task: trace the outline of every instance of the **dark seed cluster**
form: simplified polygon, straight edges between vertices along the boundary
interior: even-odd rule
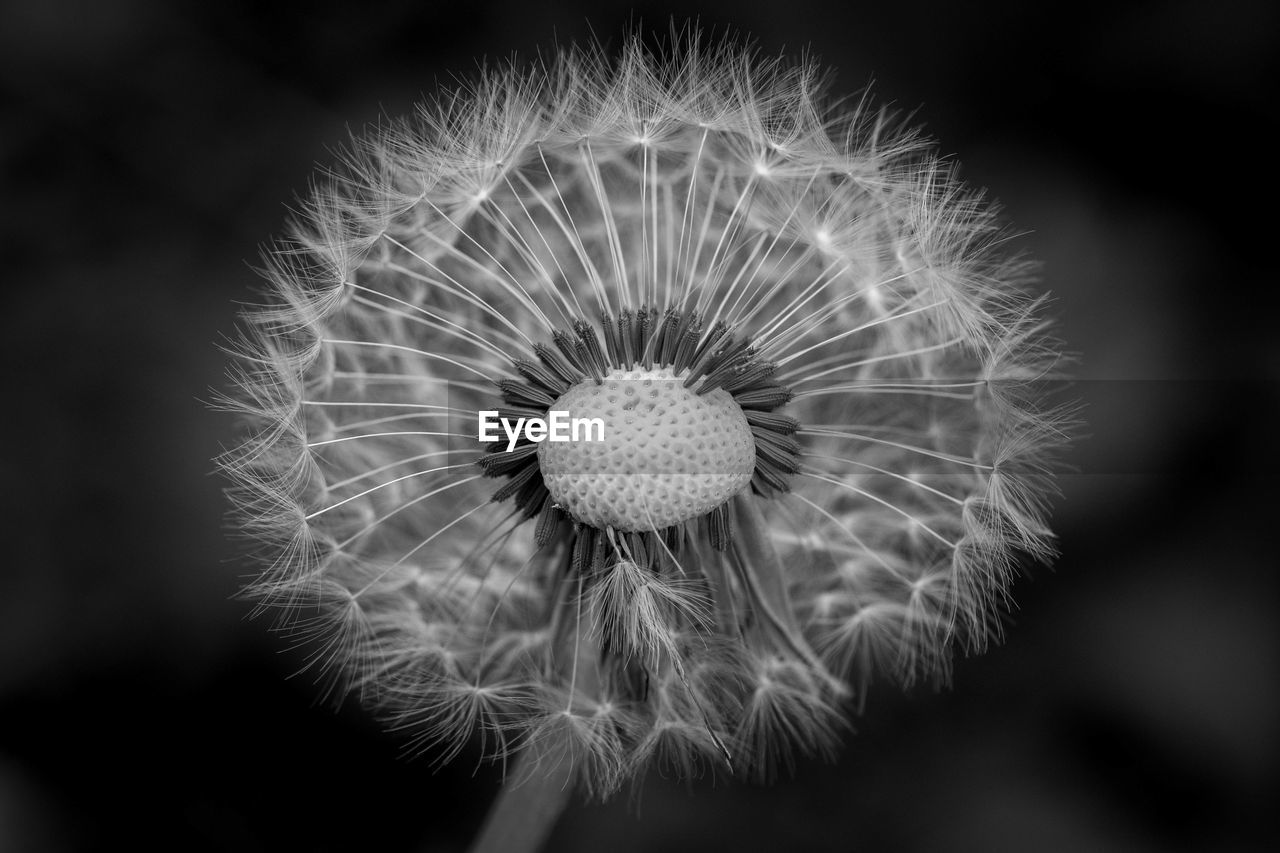
[[[767,497],[788,491],[791,478],[799,468],[800,447],[794,436],[800,422],[776,411],[792,399],[791,389],[770,379],[777,365],[757,358],[751,343],[721,320],[705,329],[697,312],[670,307],[664,310],[654,307],[620,311],[616,318],[602,310],[599,329],[583,319],[574,323],[571,331],[558,330],[552,334],[553,345],[535,344],[536,361],[516,360],[515,371],[521,376],[498,381],[503,403],[498,416],[507,419],[545,417],[555,401],[576,384],[589,380],[599,384],[613,371],[668,368],[699,396],[723,388],[743,410],[755,441],[756,459],[750,487],[755,494]],[[507,478],[492,494],[495,502],[513,499],[525,518],[537,518],[535,540],[542,547],[564,534],[569,521],[573,538],[572,563],[591,566],[613,555],[604,545],[603,533],[572,518],[555,503],[541,476],[536,445],[523,436],[509,452],[505,440],[490,443],[478,463],[488,476]],[[679,554],[687,525],[704,525],[708,539],[717,550],[724,550],[730,541],[730,516],[727,502],[695,520],[640,536],[658,537],[673,554]],[[656,555],[662,548],[655,540],[637,550]]]

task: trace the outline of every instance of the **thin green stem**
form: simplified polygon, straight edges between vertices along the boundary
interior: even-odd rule
[[[567,806],[573,792],[574,766],[567,754],[557,761],[547,761],[545,755],[526,751],[517,758],[485,820],[480,832],[469,853],[537,853],[548,838],[555,824]]]

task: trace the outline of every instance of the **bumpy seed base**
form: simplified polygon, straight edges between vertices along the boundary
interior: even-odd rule
[[[538,448],[539,467],[553,500],[577,520],[601,529],[609,527],[624,531],[655,531],[678,524],[712,511],[750,483],[756,462],[755,441],[743,411],[728,392],[720,388],[701,395],[688,388],[669,368],[649,370],[613,370],[600,385],[590,379],[576,384],[552,404],[551,409],[568,411],[570,418],[600,418],[604,425],[604,441],[543,442]]]

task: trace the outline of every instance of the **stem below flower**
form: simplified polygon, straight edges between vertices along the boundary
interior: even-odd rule
[[[479,834],[470,849],[470,853],[537,853],[566,807],[574,789],[574,769],[572,760],[567,756],[558,761],[538,761],[546,756],[525,750],[516,761],[487,816]]]

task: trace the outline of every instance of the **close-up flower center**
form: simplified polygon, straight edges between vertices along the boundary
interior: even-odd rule
[[[554,347],[539,343],[534,349],[539,361],[518,361],[515,366],[522,379],[498,381],[505,407],[498,412],[506,419],[539,418],[558,412],[568,422],[595,422],[600,428],[564,442],[523,439],[492,444],[478,462],[488,475],[509,478],[493,493],[495,502],[512,498],[527,516],[539,515],[538,543],[548,543],[565,514],[574,522],[601,531],[667,534],[675,542],[680,526],[707,516],[713,545],[724,548],[729,536],[728,501],[749,486],[761,496],[785,492],[798,466],[797,420],[773,412],[791,400],[791,389],[771,380],[776,365],[758,359],[750,341],[736,335],[726,323],[717,322],[705,330],[697,311],[654,307],[620,311],[616,319],[603,311],[598,327],[582,320],[553,335]]]
[[[611,370],[601,383],[588,380],[578,383],[553,403],[550,410],[566,412],[571,419],[599,419],[602,435],[597,439],[541,444],[538,450],[539,467],[552,499],[576,520],[602,529],[609,527],[625,531],[653,531],[697,518],[725,502],[750,482],[755,465],[755,443],[744,413],[729,393],[719,388],[701,396],[689,389],[669,367],[651,370]]]

